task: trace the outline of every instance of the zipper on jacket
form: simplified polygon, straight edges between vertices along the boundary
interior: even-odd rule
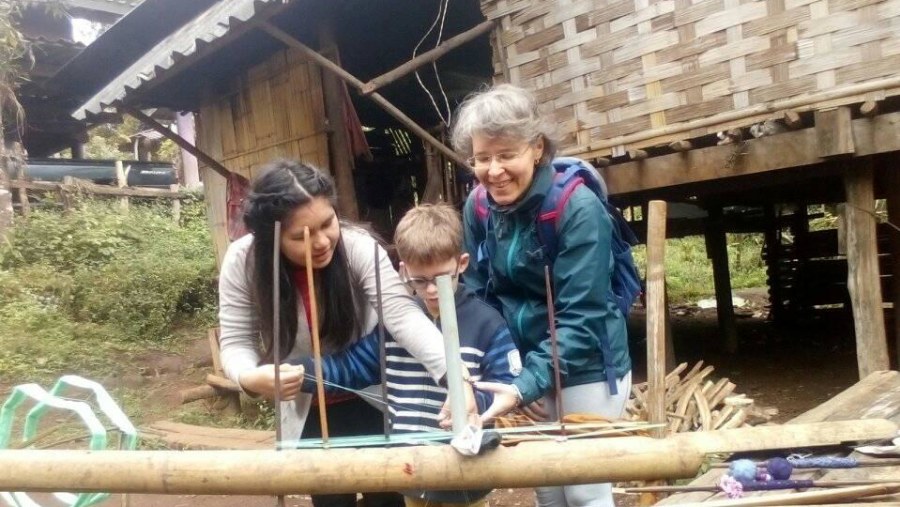
[[[520,305],[520,306],[517,312],[515,322],[518,337],[523,344],[525,340],[522,324],[524,313],[526,307],[524,303]]]

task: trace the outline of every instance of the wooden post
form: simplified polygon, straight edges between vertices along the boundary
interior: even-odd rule
[[[351,220],[359,220],[359,213],[353,176],[354,162],[344,112],[345,103],[344,96],[344,83],[332,73],[326,72],[321,75],[327,121],[329,126],[328,143],[331,166],[339,196],[338,203],[342,216]],[[334,10],[328,7],[327,14],[321,18],[319,25],[319,44],[324,54],[328,55],[330,60],[339,62],[339,51],[334,34]]]
[[[123,189],[127,186],[127,178],[122,161],[118,160],[115,163],[116,179],[118,188]],[[120,206],[123,211],[127,211],[129,208],[129,199],[126,195],[119,198]]]
[[[654,200],[649,203],[647,234],[647,306],[646,311],[647,333],[647,372],[648,388],[647,399],[649,424],[664,424],[666,420],[665,406],[666,346],[665,293],[665,251],[667,206],[665,201]],[[650,430],[653,437],[660,438],[665,437],[665,426]]]
[[[726,351],[733,353],[737,352],[738,346],[738,338],[736,329],[731,288],[726,236],[722,222],[722,211],[720,207],[710,208],[706,232],[705,231],[707,255],[712,262],[717,305],[717,314],[720,332]]]
[[[876,218],[874,212],[874,191],[873,160],[867,157],[854,160],[854,164],[845,172],[844,181],[846,196],[846,206],[848,285],[853,311],[859,374],[862,379],[876,371],[889,369],[889,365],[879,270],[876,234]]]
[[[14,214],[13,215],[12,196],[10,191],[6,189],[0,189],[0,241],[3,241],[6,237],[8,229],[12,226]]]
[[[765,258],[767,273],[768,292],[770,307],[770,318],[775,322],[780,322],[783,315],[782,307],[783,303],[780,268],[780,255],[781,249],[779,227],[776,215],[775,205],[769,204],[764,207],[764,228]]]
[[[442,196],[448,188],[445,184],[445,180],[442,169],[442,159],[439,153],[430,145],[426,143],[424,145],[426,172],[426,182],[424,191],[422,195],[422,201],[426,203],[435,203],[440,201]],[[445,201],[450,202],[447,196],[443,195]]]
[[[62,184],[59,190],[59,198],[63,208],[64,213],[68,213],[73,209],[74,205],[71,189],[75,187],[75,178],[71,176],[64,176]]]
[[[24,158],[21,147],[18,143],[15,143],[16,149],[13,150],[12,155],[9,159],[9,163],[16,169],[12,174],[15,174],[17,179],[21,181],[26,181]],[[21,187],[17,191],[17,197],[20,205],[20,209],[23,217],[27,218],[30,214],[30,203],[28,199],[27,190]]]
[[[175,224],[180,224],[181,204],[181,200],[177,197],[172,199],[172,217]],[[170,185],[170,190],[174,192],[178,192],[180,190],[180,186],[177,184]]]
[[[891,300],[893,304],[893,310],[892,329],[894,337],[895,351],[894,369],[900,367],[900,231],[895,227],[900,227],[900,168],[891,167],[883,170],[885,177],[885,189],[887,193],[888,219],[889,224],[888,228],[890,250],[889,248],[892,270],[892,289]]]

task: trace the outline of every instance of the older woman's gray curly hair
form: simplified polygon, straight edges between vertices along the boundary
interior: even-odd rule
[[[554,123],[540,113],[535,96],[528,90],[509,84],[499,84],[485,91],[472,94],[461,104],[451,131],[451,138],[454,149],[467,157],[473,155],[472,140],[475,135],[482,135],[491,138],[502,138],[525,141],[533,143],[540,139],[544,141],[544,152],[540,164],[545,164],[552,160],[558,146],[554,135]]]

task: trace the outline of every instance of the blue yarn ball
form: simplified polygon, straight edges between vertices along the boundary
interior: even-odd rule
[[[730,474],[733,478],[742,483],[748,483],[756,480],[757,466],[754,461],[747,459],[740,459],[731,463],[729,469]]]
[[[767,470],[774,480],[786,480],[790,478],[794,466],[785,458],[778,457],[776,458],[772,458],[767,461]]]

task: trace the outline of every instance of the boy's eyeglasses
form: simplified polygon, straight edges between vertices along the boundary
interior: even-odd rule
[[[482,169],[490,167],[490,166],[495,158],[500,165],[505,165],[514,161],[523,155],[531,145],[529,144],[519,152],[507,151],[492,155],[480,154],[466,159],[467,163],[474,168]]]
[[[403,280],[412,290],[425,292],[431,284],[436,284],[436,279],[437,277],[449,275],[453,281],[458,277],[458,266],[452,273],[450,272],[438,274],[432,277],[409,277],[405,272],[403,275]]]

